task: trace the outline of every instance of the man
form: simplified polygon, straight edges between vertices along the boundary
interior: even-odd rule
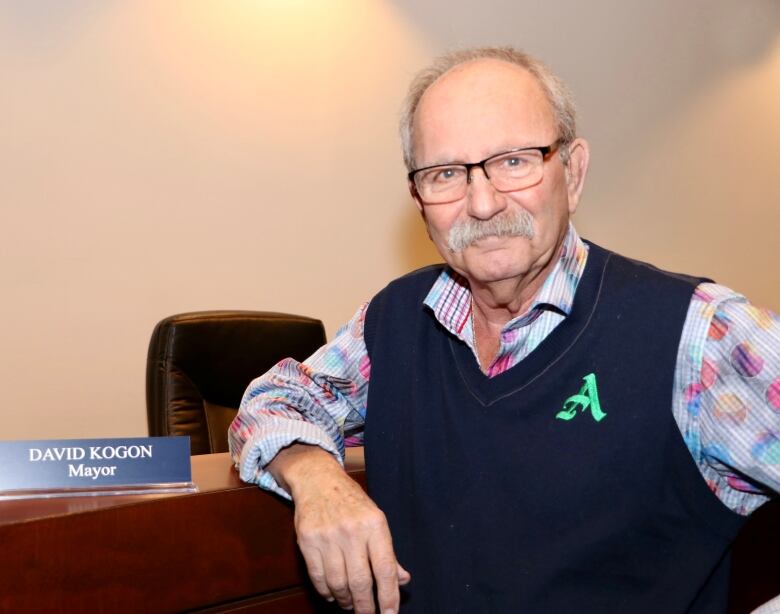
[[[250,386],[230,433],[232,454],[243,478],[293,498],[299,543],[314,585],[323,596],[359,613],[374,611],[374,585],[380,612],[443,612],[724,612],[729,545],[747,514],[780,488],[780,324],[776,316],[752,306],[737,293],[705,280],[664,273],[582,241],[568,221],[579,201],[589,162],[588,142],[576,136],[574,109],[563,84],[540,63],[513,49],[484,48],[442,57],[412,83],[401,131],[410,190],[446,267],[429,267],[393,282],[360,310],[335,339],[302,364],[285,360]],[[364,430],[369,497],[340,469],[345,437]]]

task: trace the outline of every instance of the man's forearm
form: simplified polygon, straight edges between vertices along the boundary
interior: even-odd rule
[[[280,451],[272,461],[267,465],[266,469],[281,487],[291,494],[294,501],[296,491],[300,492],[301,487],[311,480],[312,476],[321,475],[325,472],[334,471],[344,472],[342,467],[332,455],[318,446],[299,443],[294,443]]]

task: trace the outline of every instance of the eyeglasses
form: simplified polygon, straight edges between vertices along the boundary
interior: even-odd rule
[[[434,165],[411,171],[407,176],[413,183],[420,198],[425,204],[440,204],[458,201],[466,195],[473,168],[479,167],[495,189],[501,192],[515,191],[530,187],[541,181],[544,171],[544,161],[562,145],[560,139],[548,146],[519,148],[495,155],[476,163]]]

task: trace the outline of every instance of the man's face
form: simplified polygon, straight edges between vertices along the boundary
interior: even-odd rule
[[[575,210],[587,166],[587,144],[579,139],[572,144],[572,172],[567,173],[558,155],[550,155],[544,164],[544,177],[534,186],[511,192],[497,192],[478,167],[472,170],[472,180],[464,197],[452,203],[428,205],[416,198],[426,223],[430,237],[448,264],[472,282],[486,283],[522,277],[551,267],[567,229],[569,217]],[[541,88],[533,77],[522,68],[499,60],[485,59],[463,64],[446,73],[425,92],[415,113],[413,147],[416,169],[437,164],[474,162],[516,148],[552,145],[559,137],[553,112]],[[458,228],[466,224],[495,228],[508,220],[520,221],[518,229],[530,223],[532,236],[527,232],[506,236],[486,236],[457,251],[449,246],[458,244]]]

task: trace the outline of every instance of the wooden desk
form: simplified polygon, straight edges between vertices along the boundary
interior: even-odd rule
[[[195,494],[85,497],[0,502],[0,612],[145,612],[222,612],[239,610],[243,613],[284,614],[337,611],[307,589],[303,562],[298,554],[292,521],[292,507],[273,495],[240,481],[227,454],[192,456],[193,480],[200,490]],[[362,447],[347,450],[347,470],[364,485]]]
[[[46,500],[0,502],[0,612],[105,612],[111,614],[127,612],[231,612],[268,614],[331,613],[343,611],[327,604],[306,587],[304,567],[295,543],[291,506],[272,495],[240,481],[226,453],[192,457],[193,479],[200,490],[196,494],[65,498]],[[759,510],[749,521],[734,546],[730,614],[746,614],[780,592],[774,559],[780,548],[780,499]],[[365,486],[362,448],[347,449],[347,471]]]

